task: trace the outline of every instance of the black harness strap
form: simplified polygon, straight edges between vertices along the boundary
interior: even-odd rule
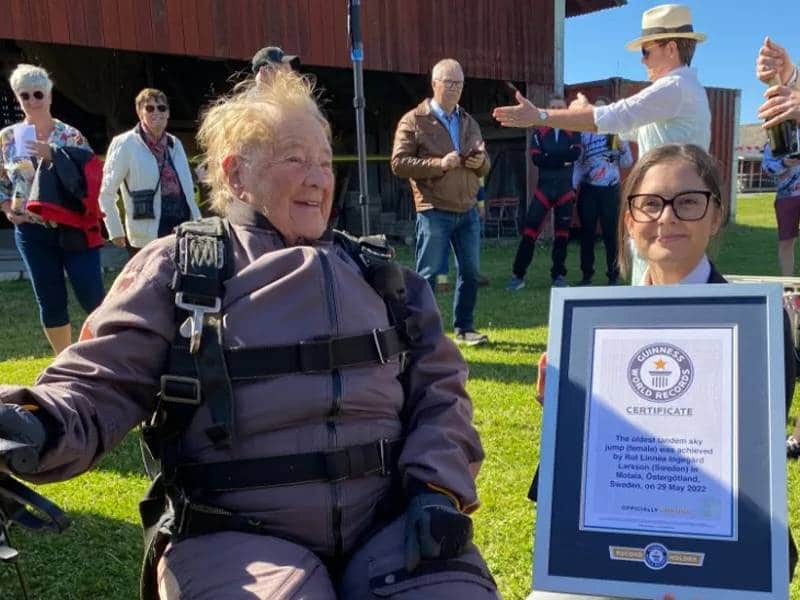
[[[378,474],[386,477],[392,472],[402,450],[404,440],[380,441],[328,451],[211,463],[193,463],[180,465],[176,472],[176,482],[191,496],[198,492],[218,492],[320,482],[336,482]]]
[[[176,255],[177,267],[174,283],[176,309],[189,314],[179,328],[179,338],[188,339],[188,356],[193,359],[197,383],[191,397],[206,404],[211,414],[211,425],[205,432],[217,448],[228,447],[234,434],[233,395],[223,350],[220,310],[224,289],[223,282],[230,259],[226,250],[227,233],[223,222],[219,217],[181,224],[178,228],[176,239]],[[185,361],[187,357],[186,346],[177,338],[173,348],[173,355],[179,356]],[[182,398],[179,394],[165,390],[162,385],[162,399],[167,402]],[[176,384],[191,385],[191,378],[179,371],[185,379],[168,381],[167,386]]]

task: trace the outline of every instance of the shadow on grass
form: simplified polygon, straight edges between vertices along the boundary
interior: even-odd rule
[[[538,369],[536,365],[532,364],[508,364],[492,362],[492,363],[471,360],[469,363],[469,376],[470,380],[480,380],[505,384],[534,384],[538,375]]]
[[[91,599],[138,598],[138,582],[142,551],[142,536],[140,527],[135,524],[90,513],[70,512],[71,527],[61,535],[30,532],[12,524],[10,535],[13,547],[19,551],[18,565],[30,591],[30,598],[46,600],[57,598],[87,600]],[[11,565],[0,563],[0,596],[5,600],[15,600],[23,598],[16,572]]]
[[[503,341],[491,341],[487,348],[496,351],[500,351],[514,353],[528,353],[537,355],[546,350],[546,344],[542,343],[538,343],[518,342],[502,340]]]

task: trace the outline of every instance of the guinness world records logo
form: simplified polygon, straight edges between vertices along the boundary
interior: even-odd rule
[[[659,543],[652,543],[644,548],[644,562],[647,567],[653,570],[660,570],[666,567],[669,561],[667,548]]]
[[[693,363],[687,353],[677,346],[667,343],[654,343],[643,347],[635,352],[629,363],[627,371],[628,381],[633,391],[640,397],[648,402],[665,403],[675,400],[684,394],[691,385],[694,375]]]

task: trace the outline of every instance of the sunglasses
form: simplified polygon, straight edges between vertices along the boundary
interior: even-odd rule
[[[30,100],[31,96],[37,100],[41,100],[45,98],[45,93],[41,91],[37,90],[32,93],[26,92],[21,92],[19,95],[21,99],[26,102]]]
[[[144,109],[149,113],[153,113],[156,109],[162,113],[168,112],[169,108],[166,104],[151,105],[149,104],[144,106]]]
[[[646,59],[649,58],[651,51],[656,47],[660,47],[665,45],[665,43],[656,43],[646,47],[642,46],[641,51],[642,57]]]

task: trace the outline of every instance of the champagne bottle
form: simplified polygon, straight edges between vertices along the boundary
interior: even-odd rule
[[[780,158],[785,157],[796,156],[800,150],[798,147],[798,135],[797,124],[791,120],[787,120],[770,127],[767,131],[768,139],[773,157]],[[769,82],[769,86],[780,85],[781,83],[777,76]]]

